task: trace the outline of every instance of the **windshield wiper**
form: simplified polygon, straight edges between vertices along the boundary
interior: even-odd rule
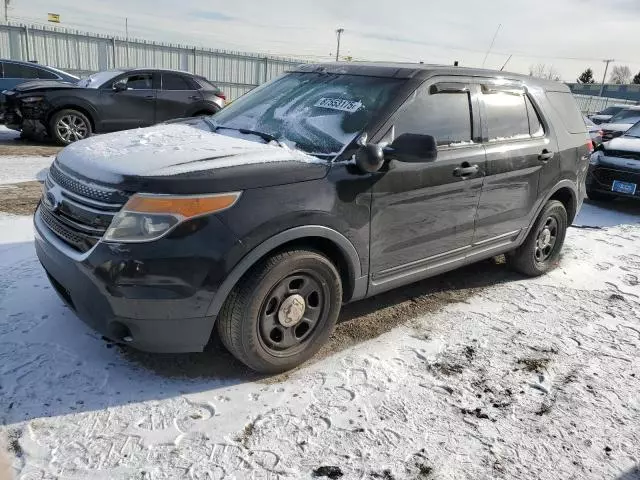
[[[213,131],[215,132],[220,129],[228,129],[237,131],[243,134],[252,135],[258,136],[268,143],[273,141],[277,143],[279,146],[283,146],[282,142],[275,136],[268,133],[244,128],[239,128],[231,127],[220,125],[214,125],[212,122]]]

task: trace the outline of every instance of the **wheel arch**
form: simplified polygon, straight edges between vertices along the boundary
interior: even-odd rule
[[[308,248],[316,250],[323,254],[332,261],[338,270],[343,281],[344,301],[365,297],[367,285],[367,277],[363,277],[358,253],[352,243],[342,234],[328,227],[318,225],[296,227],[277,234],[263,242],[252,250],[237,264],[218,289],[206,315],[216,318],[229,294],[245,274],[261,260],[277,252],[290,248]]]
[[[535,223],[542,210],[548,201],[553,200],[557,200],[563,203],[567,211],[568,221],[568,225],[571,225],[577,214],[580,203],[579,196],[575,182],[568,180],[564,180],[557,183],[549,192],[539,204],[535,212],[526,231],[522,237],[522,242],[524,240]]]

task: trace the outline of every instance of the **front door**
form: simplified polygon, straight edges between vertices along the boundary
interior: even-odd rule
[[[156,123],[155,113],[156,107],[156,90],[154,83],[153,72],[136,72],[117,77],[112,82],[101,89],[100,96],[99,116],[101,121],[101,130],[106,132],[150,126]],[[125,80],[127,89],[122,91],[113,90],[113,83]]]
[[[439,79],[422,85],[390,121],[389,130],[394,138],[405,133],[432,135],[438,144],[438,156],[435,161],[420,163],[402,163],[393,159],[378,173],[380,177],[373,185],[371,232],[371,267],[372,279],[370,292],[430,275],[453,261],[461,261],[472,242],[476,210],[483,181],[485,166],[485,150],[479,142],[481,135],[475,88],[458,80]]]
[[[156,121],[159,122],[172,119],[185,117],[196,112],[194,108],[198,103],[202,101],[202,95],[192,80],[182,75],[175,73],[162,73],[161,89],[157,91],[156,110]]]
[[[522,87],[497,86],[485,83],[481,88],[480,98],[484,113],[485,123],[484,142],[487,156],[487,172],[479,203],[474,243],[489,246],[494,242],[498,244],[507,243],[515,238],[522,229],[527,228],[533,215],[538,196],[541,173],[551,172],[546,176],[556,178],[552,171],[558,168],[557,148],[548,135],[548,128],[544,127],[531,100]]]

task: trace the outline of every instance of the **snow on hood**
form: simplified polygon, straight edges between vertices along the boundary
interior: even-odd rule
[[[606,144],[606,150],[617,150],[631,152],[640,152],[640,139],[626,136],[622,136],[613,139]]]
[[[56,157],[60,164],[86,177],[107,183],[117,183],[125,176],[168,176],[183,173],[229,167],[247,164],[292,161],[312,163],[325,162],[302,152],[277,145],[260,143],[213,133],[203,120],[186,123],[165,124],[147,128],[119,132],[92,137],[69,145]]]

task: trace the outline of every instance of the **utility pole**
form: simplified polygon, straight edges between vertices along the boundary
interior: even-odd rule
[[[335,59],[337,63],[339,61],[340,47],[341,40],[341,36],[344,31],[344,29],[342,28],[340,28],[336,30],[337,38],[337,43],[336,57]]]
[[[8,8],[10,1],[11,0],[4,0],[4,16],[5,22],[8,22]]]
[[[601,97],[603,96],[606,79],[607,74],[609,66],[610,63],[616,61],[612,59],[607,59],[609,60],[603,60],[603,62],[607,64],[606,65],[604,74],[603,78],[599,95]]]

